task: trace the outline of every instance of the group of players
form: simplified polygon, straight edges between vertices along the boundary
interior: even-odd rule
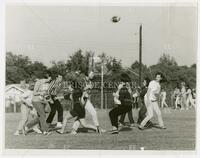
[[[52,131],[56,129],[56,132],[60,134],[65,134],[65,129],[67,124],[70,119],[75,118],[75,120],[73,123],[71,134],[77,134],[78,129],[81,125],[85,128],[93,131],[99,133],[103,133],[107,131],[100,127],[98,118],[97,113],[92,103],[90,98],[92,86],[92,80],[94,76],[94,72],[90,72],[89,75],[84,77],[84,87],[77,86],[76,81],[72,81],[67,87],[68,92],[61,97],[56,96],[62,88],[63,84],[63,80],[62,76],[58,75],[54,77],[52,75],[46,74],[46,77],[42,79],[38,79],[34,84],[30,83],[29,85],[29,89],[24,92],[21,96],[21,110],[22,118],[20,121],[16,131],[13,135],[19,135],[21,134],[26,135],[31,130],[44,135],[48,135],[52,133]],[[157,73],[154,80],[151,81],[146,77],[143,82],[143,86],[137,94],[141,100],[141,105],[138,116],[137,127],[141,130],[148,128],[153,125],[150,121],[153,116],[153,112],[155,112],[157,116],[158,120],[158,128],[162,129],[166,129],[163,122],[162,115],[158,103],[158,99],[160,92],[161,87],[160,82],[163,77],[161,73]],[[117,88],[116,92],[113,95],[115,106],[114,108],[110,110],[109,115],[112,127],[108,132],[112,134],[118,134],[120,122],[122,122],[126,114],[127,113],[132,115],[132,105],[134,94],[130,85],[131,79],[125,72],[120,75],[120,83]],[[68,111],[63,115],[63,108],[59,100],[61,98],[72,101],[72,109]],[[92,116],[93,125],[88,123],[85,119],[86,111]],[[52,124],[56,111],[58,112],[58,116],[56,125]],[[81,72],[77,71],[74,78],[79,78]],[[31,121],[29,121],[29,117],[32,117]],[[117,119],[121,116],[120,120]]]
[[[172,104],[173,104],[175,109],[178,109],[180,106],[180,110],[188,110],[192,108],[196,108],[196,104],[195,102],[196,96],[196,92],[195,88],[190,88],[190,86],[185,84],[185,82],[181,82],[180,86],[177,86],[174,91],[172,97]]]

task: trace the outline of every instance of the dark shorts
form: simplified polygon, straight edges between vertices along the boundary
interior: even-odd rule
[[[74,117],[79,117],[76,119],[81,119],[85,118],[85,108],[81,106],[74,106],[74,107],[70,112],[70,114]]]

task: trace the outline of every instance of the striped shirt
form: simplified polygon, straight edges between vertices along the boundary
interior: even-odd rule
[[[55,80],[51,81],[50,85],[49,83],[48,93],[52,95],[57,95],[59,92],[61,88],[62,83],[57,81],[58,80]]]

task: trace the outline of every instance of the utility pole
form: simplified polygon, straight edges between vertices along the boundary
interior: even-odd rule
[[[139,31],[139,66],[140,64],[139,69],[139,85],[141,88],[142,84],[142,24],[140,24]]]
[[[104,91],[103,85],[104,87],[104,80],[103,82],[104,78],[103,79],[104,72],[104,68],[103,63],[102,61],[101,68],[101,109],[103,109],[104,96],[103,96],[104,94],[103,89]]]

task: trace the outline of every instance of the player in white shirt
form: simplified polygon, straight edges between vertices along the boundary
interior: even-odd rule
[[[142,130],[146,127],[144,127],[149,120],[153,117],[153,112],[155,112],[157,116],[159,124],[159,127],[162,129],[166,129],[166,127],[164,125],[161,112],[158,105],[158,98],[160,94],[160,88],[161,90],[160,81],[161,81],[163,77],[161,73],[156,73],[156,77],[154,81],[153,79],[149,84],[147,92],[145,96],[145,104],[147,108],[147,114],[144,120],[142,121],[138,127]]]
[[[187,87],[187,93],[186,91],[187,98],[186,102],[187,108],[185,109],[189,110],[188,109],[193,107],[194,109],[195,107],[195,105],[193,97],[191,88],[188,86]]]
[[[163,106],[168,107],[168,104],[166,102],[166,98],[167,94],[165,90],[163,88],[161,91],[160,97],[161,95],[161,108],[163,108],[165,107]]]
[[[181,91],[180,100],[181,106],[181,110],[187,109],[187,104],[186,103],[187,99],[187,95],[186,91],[185,82],[181,82]]]
[[[175,100],[175,109],[178,109],[178,105],[180,105],[180,98],[181,92],[179,87],[176,87],[174,91],[174,95],[173,93]]]
[[[23,129],[25,125],[28,121],[29,116],[33,117],[33,118],[37,116],[37,112],[36,111],[33,107],[32,102],[33,91],[32,91],[34,87],[34,85],[33,84],[29,84],[29,88],[25,90],[25,92],[20,96],[21,102],[21,116],[22,116],[17,128],[16,132],[13,134],[16,135],[24,134],[24,130]],[[42,133],[39,129],[37,125],[34,125],[32,129],[37,133]]]

